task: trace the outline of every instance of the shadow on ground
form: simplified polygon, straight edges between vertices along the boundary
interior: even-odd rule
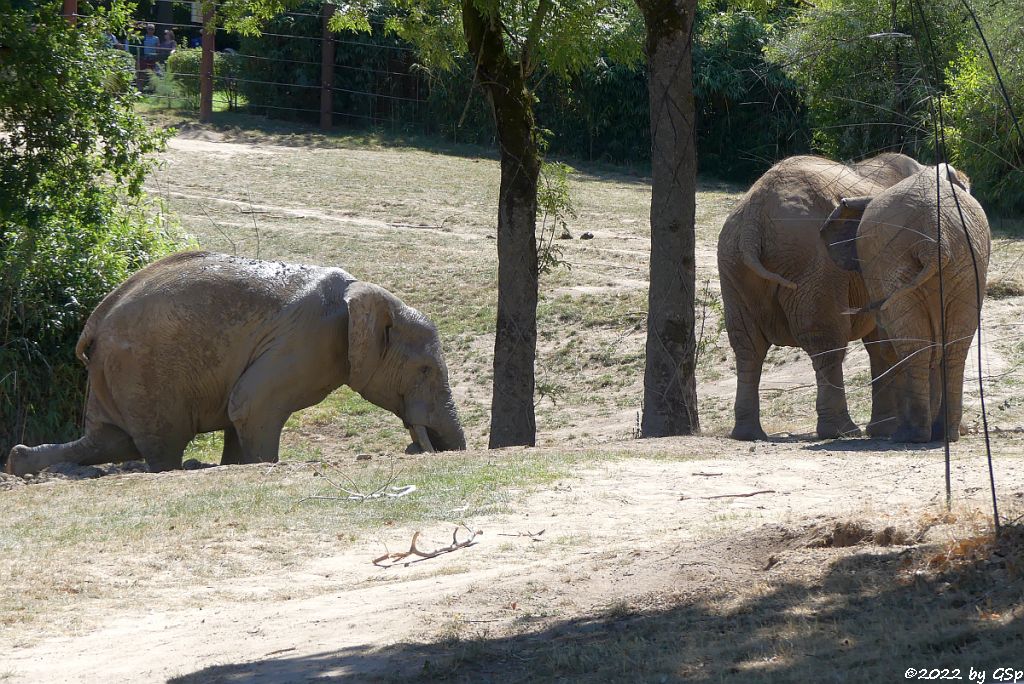
[[[963,681],[968,681],[968,668],[987,669],[989,682],[996,667],[1024,668],[1024,605],[1024,527],[1012,527],[999,543],[965,540],[957,546],[857,547],[837,559],[808,548],[748,578],[743,587],[722,590],[712,574],[696,593],[636,597],[602,616],[561,621],[539,627],[526,622],[508,625],[515,634],[493,634],[488,629],[462,630],[440,643],[402,643],[386,648],[366,647],[295,657],[284,655],[250,663],[213,666],[170,680],[176,684],[249,682],[368,681],[530,682],[535,681],[638,682],[709,681],[775,682],[836,681],[904,681],[906,669],[960,668]],[[665,562],[665,573],[680,573],[684,562],[674,558]],[[800,558],[823,571],[800,574]]]

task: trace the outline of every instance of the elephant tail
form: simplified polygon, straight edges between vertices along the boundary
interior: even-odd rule
[[[883,299],[876,300],[860,308],[849,308],[842,312],[845,315],[854,315],[874,313],[880,310],[889,300],[887,297]]]
[[[796,289],[796,284],[780,275],[767,269],[760,260],[759,255],[754,252],[744,249],[742,253],[742,260],[745,265],[756,273],[759,277],[789,289]]]
[[[90,328],[91,318],[86,324],[85,328],[79,338],[75,350],[75,355],[84,365],[88,366],[89,360],[88,353],[92,344],[93,340],[92,332]]]

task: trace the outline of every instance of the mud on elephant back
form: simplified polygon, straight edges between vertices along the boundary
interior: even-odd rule
[[[84,465],[144,459],[152,471],[181,468],[184,449],[197,433],[224,430],[222,465],[277,461],[281,430],[292,412],[317,403],[345,383],[369,401],[395,414],[403,421],[415,443],[424,451],[465,449],[466,442],[453,399],[438,332],[427,318],[381,287],[359,281],[341,269],[270,262],[203,252],[183,252],[160,260],[133,275],[101,302],[87,321],[75,352],[88,368],[89,386],[84,435],[73,443],[13,447],[6,462],[7,473],[29,475],[61,461]]]
[[[879,193],[843,199],[820,230],[822,239],[835,263],[862,275],[871,303],[862,310],[875,312],[880,339],[879,348],[893,368],[892,386],[896,394],[898,423],[893,440],[907,442],[925,442],[944,439],[958,440],[961,428],[965,360],[978,327],[984,297],[991,244],[989,225],[981,205],[956,181],[956,171],[949,166],[945,175],[930,167]],[[947,379],[943,392],[943,370]]]

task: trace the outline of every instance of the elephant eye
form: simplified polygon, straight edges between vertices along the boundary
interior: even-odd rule
[[[425,375],[429,375],[431,371],[431,370],[430,366],[422,366],[420,369],[421,374]]]

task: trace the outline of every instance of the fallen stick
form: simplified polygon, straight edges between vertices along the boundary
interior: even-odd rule
[[[401,228],[426,229],[436,229],[438,230],[443,229],[443,225],[417,224],[398,222],[389,222],[388,225],[392,227]]]
[[[708,472],[695,472],[691,474],[694,476],[713,477],[718,476],[722,476],[724,473]]]
[[[514,534],[510,533],[498,533],[497,537],[498,536],[519,537],[527,537],[534,541],[542,541],[538,538],[545,533],[546,529],[542,529],[540,532],[534,533],[528,531],[524,532],[519,532]]]
[[[407,567],[412,563],[435,557],[474,545],[476,536],[484,534],[480,529],[475,531],[462,525],[455,527],[452,544],[427,552],[420,551],[416,546],[416,542],[421,533],[419,530],[414,533],[409,550],[403,553],[385,554],[373,560],[373,564],[379,567],[387,568],[397,565],[409,556],[417,556],[416,560],[401,563]],[[457,536],[459,529],[464,527],[470,534],[469,538],[461,542],[458,541]],[[389,564],[384,561],[391,561]]]
[[[755,492],[736,494],[728,494],[700,497],[702,499],[736,498],[749,497],[762,494],[775,493],[777,492],[774,490],[760,490]]]

